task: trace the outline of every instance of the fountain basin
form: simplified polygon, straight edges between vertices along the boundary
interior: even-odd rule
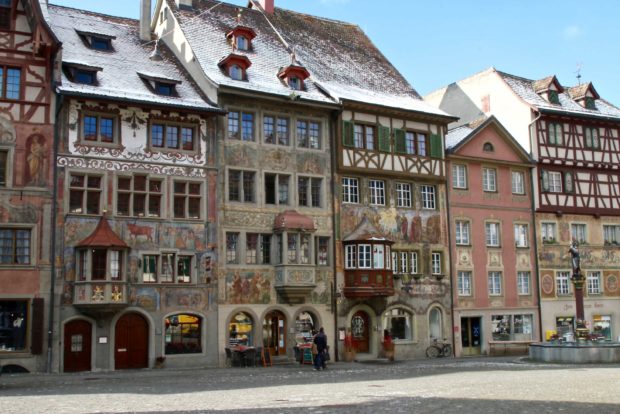
[[[529,352],[530,359],[543,362],[586,364],[591,363],[620,363],[620,343],[616,342],[570,342],[560,343],[546,342],[544,343],[535,343],[530,345]]]

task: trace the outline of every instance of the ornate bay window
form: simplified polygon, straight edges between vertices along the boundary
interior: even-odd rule
[[[365,217],[356,230],[343,241],[345,264],[345,286],[343,292],[346,297],[350,298],[363,297],[390,296],[394,293],[391,248],[393,242],[381,236],[368,222]]]
[[[85,239],[76,245],[76,276],[74,294],[74,305],[92,308],[98,305],[127,305],[126,267],[125,263],[128,247],[111,229],[106,219],[102,217],[94,231]]]

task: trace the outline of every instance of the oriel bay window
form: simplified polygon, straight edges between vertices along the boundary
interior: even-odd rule
[[[106,281],[104,280],[119,281],[124,280],[124,251],[119,249],[110,249],[102,247],[94,247],[92,248],[81,248],[77,249],[76,275],[78,281]]]
[[[345,264],[345,284],[344,293],[346,297],[360,297],[389,296],[394,293],[392,265],[391,241],[377,237],[371,237],[365,240],[347,240],[344,242]]]
[[[150,147],[154,149],[165,149],[190,151],[194,151],[196,148],[196,144],[195,140],[196,130],[195,126],[185,125],[170,124],[162,122],[155,122],[151,124],[150,135]]]
[[[161,217],[162,186],[163,182],[162,179],[150,178],[146,176],[138,175],[131,177],[117,177],[117,214],[124,216],[151,217]]]
[[[71,213],[100,215],[100,201],[102,189],[102,176],[80,173],[71,173],[69,184],[69,210]]]
[[[184,255],[171,252],[163,252],[158,254],[146,254],[142,256],[142,283],[190,283],[192,274],[193,255]]]

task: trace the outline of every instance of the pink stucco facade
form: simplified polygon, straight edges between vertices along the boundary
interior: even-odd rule
[[[531,164],[527,154],[493,117],[471,131],[451,149],[448,159],[448,174],[451,236],[451,246],[454,310],[455,352],[459,355],[492,354],[525,351],[529,342],[539,340],[538,288],[536,283],[535,230],[532,212]]]

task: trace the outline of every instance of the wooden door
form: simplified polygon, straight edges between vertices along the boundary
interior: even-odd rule
[[[131,369],[144,368],[148,367],[148,325],[145,319],[141,315],[134,313],[129,313],[124,315],[117,321],[115,329],[115,369]]]
[[[286,355],[286,322],[285,317],[280,311],[274,311],[267,314],[263,323],[263,335],[264,347],[268,349],[271,355]]]
[[[84,320],[74,320],[66,324],[64,328],[64,372],[70,372],[91,371],[91,347],[92,327],[90,323]]]
[[[481,330],[480,317],[463,317],[461,320],[461,338],[462,352],[463,356],[469,356],[480,355],[481,351]]]
[[[351,320],[351,330],[353,346],[356,350],[358,352],[364,353],[369,352],[369,317],[367,313],[363,311],[357,311],[353,316]]]

